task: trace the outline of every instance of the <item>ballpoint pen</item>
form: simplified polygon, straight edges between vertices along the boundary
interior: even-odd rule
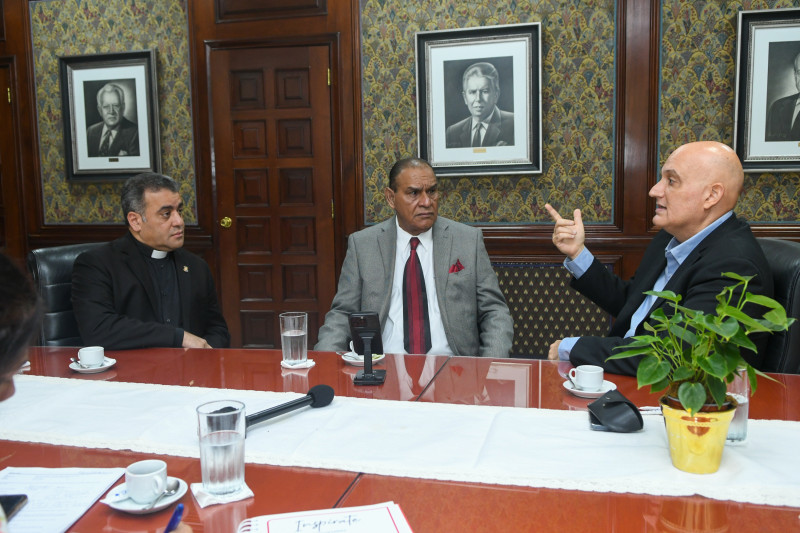
[[[176,507],[163,533],[169,533],[175,530],[180,522],[182,517],[184,506],[181,502]]]

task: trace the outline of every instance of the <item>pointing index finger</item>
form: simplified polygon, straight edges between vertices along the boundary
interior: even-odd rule
[[[545,203],[545,208],[552,219],[556,222],[557,222],[562,219],[562,218],[558,212],[548,203]]]

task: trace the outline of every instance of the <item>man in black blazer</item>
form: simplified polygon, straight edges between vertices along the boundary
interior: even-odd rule
[[[97,92],[97,109],[101,117],[102,121],[87,127],[87,151],[89,157],[139,156],[138,126],[124,117],[125,107],[125,101],[124,92],[120,86],[114,83],[108,83]]]
[[[218,304],[213,277],[207,264],[199,257],[182,249],[184,238],[183,204],[177,183],[168,177],[153,173],[144,173],[130,178],[122,189],[122,206],[129,230],[126,235],[99,248],[82,254],[75,260],[72,279],[72,303],[82,339],[86,345],[99,345],[109,349],[129,349],[151,347],[219,348],[229,347],[230,337],[226,323]]]
[[[796,87],[798,92],[788,96],[779,99],[771,104],[767,117],[765,137],[765,142],[776,141],[800,141],[800,54],[798,54],[793,61],[793,75]]]
[[[514,114],[500,109],[496,106],[500,93],[499,75],[492,63],[480,62],[470,66],[465,70],[462,80],[462,96],[471,116],[448,127],[446,131],[446,148],[501,146],[514,146]]]
[[[635,375],[641,357],[607,361],[617,347],[627,343],[629,337],[646,333],[643,325],[658,307],[671,314],[670,303],[642,293],[649,290],[669,290],[682,295],[682,305],[709,313],[715,310],[717,293],[735,281],[722,276],[723,271],[755,276],[748,287],[749,292],[772,297],[773,285],[771,271],[762,251],[746,222],[737,219],[733,211],[743,186],[743,170],[736,153],[728,146],[715,142],[693,142],[680,147],[673,152],[662,167],[660,180],[648,193],[657,202],[653,224],[661,229],[649,245],[633,278],[625,281],[612,274],[584,246],[585,234],[579,209],[574,210],[574,220],[563,219],[548,203],[546,207],[555,222],[553,241],[557,248],[568,257],[564,264],[575,276],[570,284],[616,318],[607,337],[575,337],[558,340],[551,345],[548,359],[568,360],[574,365],[595,364],[612,373]],[[762,354],[766,336],[754,339]],[[745,357],[758,367],[758,353]]]

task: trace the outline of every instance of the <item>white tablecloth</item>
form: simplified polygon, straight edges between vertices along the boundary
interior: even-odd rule
[[[715,499],[800,507],[800,421],[750,420],[746,444],[726,447],[719,472],[706,475],[687,474],[671,466],[662,417],[645,415],[645,429],[632,435],[590,431],[586,412],[387,401],[337,397],[330,406],[318,409],[306,408],[250,428],[246,442],[246,462],[333,469],[408,477],[594,491],[640,493],[658,495],[701,495]],[[298,394],[76,380],[22,375],[15,378],[18,393],[0,405],[0,439],[199,457],[195,406],[214,399],[235,399],[245,402],[247,414],[302,396]]]

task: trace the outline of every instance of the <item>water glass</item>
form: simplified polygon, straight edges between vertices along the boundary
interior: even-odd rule
[[[738,403],[736,410],[727,435],[727,443],[737,443],[742,442],[746,439],[747,433],[747,425],[749,409],[750,386],[747,371],[743,368],[737,369],[735,380],[727,385],[727,391]]]
[[[197,407],[198,421],[198,433],[200,444],[200,455],[203,489],[210,494],[220,495],[236,492],[244,486],[244,448],[246,427],[244,406],[241,402],[229,400],[207,402]]]
[[[279,315],[283,361],[285,364],[292,365],[304,364],[307,360],[307,313],[303,312],[287,312]]]

